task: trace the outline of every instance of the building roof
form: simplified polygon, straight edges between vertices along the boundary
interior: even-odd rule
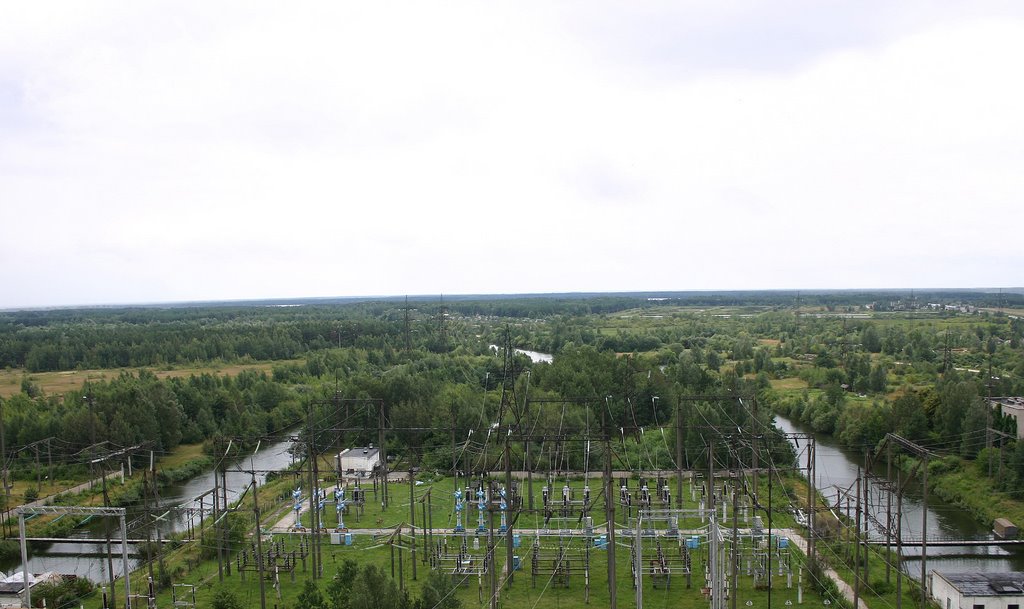
[[[968,573],[961,572],[956,573],[934,572],[946,580],[965,596],[994,596],[1007,595],[1020,596],[1024,595],[1024,572],[1012,572],[982,573],[978,572]]]
[[[20,594],[24,589],[24,582],[0,582],[0,595],[7,594],[7,595]]]
[[[357,447],[346,449],[339,454],[340,457],[360,457],[366,459],[379,460],[380,449],[372,447]]]
[[[1008,397],[997,397],[989,398],[989,401],[994,404],[997,404],[1003,407],[1018,410],[1024,409],[1024,397],[1018,396],[1010,396]]]

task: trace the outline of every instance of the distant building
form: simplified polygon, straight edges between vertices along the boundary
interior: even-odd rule
[[[942,609],[1019,609],[1024,601],[1024,572],[982,573],[947,573],[933,571],[930,580],[930,594],[938,603]]]
[[[369,477],[378,472],[383,466],[379,448],[374,448],[372,444],[366,447],[349,448],[338,454],[338,468],[342,476]]]
[[[1000,412],[1004,415],[1013,418],[1016,423],[1016,436],[1018,440],[1024,439],[1024,397],[994,397],[989,400],[991,404],[1000,408]]]
[[[9,576],[0,573],[0,608],[19,608],[24,607],[25,593],[24,576],[23,572],[17,572]],[[50,581],[58,581],[63,577],[52,572],[47,572],[41,574],[29,575],[29,588],[33,589],[38,584]]]

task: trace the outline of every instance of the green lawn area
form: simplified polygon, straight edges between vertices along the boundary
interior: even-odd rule
[[[589,573],[584,573],[587,554],[583,538],[562,539],[546,537],[541,539],[541,550],[550,556],[557,553],[560,542],[565,549],[571,571],[565,583],[553,578],[547,560],[542,560],[536,578],[532,573],[533,560],[526,540],[516,551],[521,560],[521,570],[514,573],[511,584],[499,591],[500,607],[564,608],[605,607],[609,604],[607,550],[591,548],[589,552]],[[700,590],[704,587],[703,566],[708,558],[706,544],[692,554],[694,571],[688,588],[685,575],[673,575],[667,587],[656,587],[650,576],[644,579],[644,604],[648,607],[662,608],[677,607],[695,608],[706,607],[708,602]],[[215,590],[222,585],[239,596],[245,606],[258,606],[259,594],[254,572],[246,572],[244,582],[236,567],[219,585],[216,561],[205,561],[183,575],[179,580],[196,586],[197,606],[208,606]],[[325,538],[323,547],[324,579],[320,581],[322,590],[343,559],[350,558],[362,565],[373,564],[392,574],[391,548],[374,536],[357,536],[352,546],[330,545]],[[268,582],[266,589],[270,606],[292,607],[305,580],[311,576],[309,558],[305,570],[299,560],[293,584],[290,574],[279,574],[280,593]],[[620,538],[616,550],[616,579],[618,603],[622,606],[633,606],[634,592],[630,567],[630,540]],[[413,581],[409,552],[400,550],[395,553],[394,577],[399,578],[398,555],[402,556],[401,568],[404,584],[413,596],[418,594],[428,568],[422,552],[417,553],[417,579]],[[773,580],[772,601],[784,604],[788,600],[796,605],[799,577],[795,573],[788,583],[786,575],[778,576],[779,557],[772,557]],[[490,592],[490,578],[472,576],[457,593],[466,607],[486,605]],[[754,590],[752,577],[742,573],[738,592],[741,606],[748,600],[759,606],[767,606],[768,590]],[[299,535],[275,536],[269,543],[281,541],[288,551],[299,546]],[[506,555],[503,538],[496,549],[499,580],[503,579]],[[466,545],[479,563],[486,550],[486,541],[482,540],[478,550],[472,549],[474,536],[470,534]],[[785,568],[799,569],[800,561],[799,553],[783,554]],[[461,538],[450,534],[447,538],[449,549],[461,544]],[[158,606],[169,606],[171,598],[167,593],[159,595]],[[645,555],[654,555],[653,543],[645,540]],[[665,540],[663,546],[675,546],[676,540]],[[805,603],[815,596],[805,590]],[[585,601],[589,581],[589,604]]]
[[[536,576],[533,572],[532,546],[537,538],[532,529],[543,525],[540,515],[523,515],[516,524],[521,545],[514,550],[522,569],[514,573],[512,583],[500,590],[500,607],[607,607],[609,602],[607,550],[590,547],[584,537],[539,536],[541,558]],[[404,584],[415,598],[430,566],[423,551],[423,532],[417,531],[417,579],[413,581],[409,550],[395,550],[395,566],[386,536],[355,534],[352,546],[331,545],[325,535],[322,539],[324,574],[321,590],[345,558],[356,560],[360,564],[375,564],[398,579],[400,569]],[[257,606],[259,599],[255,573],[246,571],[244,582],[234,561],[231,574],[220,584],[215,560],[198,561],[198,542],[191,542],[165,558],[175,581],[196,586],[197,606],[208,606],[215,591],[222,586],[236,593],[246,606]],[[449,478],[413,487],[418,522],[421,518],[421,501],[430,490],[434,524],[433,541],[453,553],[463,540],[479,565],[486,550],[486,535],[475,536],[476,510],[467,505],[467,536],[452,533],[453,480]],[[648,607],[704,608],[708,602],[701,590],[705,586],[704,569],[708,556],[706,535],[692,555],[690,588],[683,573],[671,576],[669,587],[656,586],[650,576],[644,579],[644,604]],[[772,558],[772,602],[796,605],[802,557],[793,546]],[[349,528],[392,526],[409,520],[408,484],[391,485],[392,505],[382,511],[378,504],[367,506],[362,520],[352,515],[345,518]],[[260,502],[265,512],[264,526],[290,514],[292,479],[280,479],[260,488]],[[293,583],[291,573],[279,573],[280,589],[267,584],[268,606],[292,607],[306,579],[310,577],[311,560],[307,558],[306,570],[298,560]],[[633,540],[619,533],[616,546],[616,578],[618,603],[622,606],[633,606],[635,591],[632,584],[630,551]],[[746,545],[741,551],[740,606],[767,606],[768,589],[756,589],[747,565],[755,565],[754,546]],[[490,576],[472,577],[456,592],[466,607],[486,606],[490,591]],[[560,545],[564,548],[571,568],[567,583],[552,577],[552,563]],[[306,535],[276,534],[267,537],[266,548],[280,542],[287,553],[298,548]],[[496,561],[499,574],[503,574],[506,560],[505,537],[497,534]],[[659,541],[664,553],[678,556],[681,540],[662,536]],[[777,512],[773,518],[775,527],[794,526],[791,515]],[[657,551],[654,540],[644,540],[645,566]],[[599,501],[594,512],[596,527],[604,526],[603,505]],[[333,504],[325,510],[325,526],[335,525]],[[687,480],[683,507],[695,508]],[[804,603],[820,604],[820,599],[804,588]],[[144,570],[132,578],[134,588],[144,585]],[[704,526],[699,518],[682,522],[684,528]],[[170,594],[165,592],[158,599],[159,606],[170,606]],[[580,492],[583,480],[569,480],[569,484]],[[536,501],[540,503],[542,481],[535,486]],[[767,480],[761,479],[762,492],[767,494]],[[776,483],[776,498],[784,495]],[[592,491],[601,483],[591,480]],[[626,520],[620,509],[617,521]],[[778,575],[781,562],[784,574]],[[562,480],[555,485],[560,492]]]
[[[776,379],[771,379],[770,382],[772,388],[778,391],[783,392],[801,391],[808,388],[807,382],[797,377],[788,377],[790,378]]]
[[[192,460],[200,458],[204,456],[202,443],[195,443],[197,444],[180,445],[174,449],[171,453],[160,458],[158,462],[158,469],[164,468],[169,469],[179,467]]]

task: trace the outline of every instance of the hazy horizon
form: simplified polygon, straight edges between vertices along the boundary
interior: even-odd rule
[[[964,293],[969,294],[1024,294],[1024,287],[1016,286],[1000,287],[976,287],[956,288],[952,287],[892,288],[789,288],[743,289],[595,291],[559,292],[419,294],[388,294],[242,298],[236,299],[120,302],[50,305],[0,308],[3,312],[119,308],[132,308],[206,306],[274,306],[279,303],[289,306],[298,306],[304,304],[327,304],[370,301],[388,301],[401,302],[406,298],[412,303],[475,300],[525,299],[530,298],[587,298],[607,296],[642,296],[678,298],[698,295],[775,293],[810,296],[830,294],[905,294],[911,296]]]

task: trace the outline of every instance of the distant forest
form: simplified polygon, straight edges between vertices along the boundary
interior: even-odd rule
[[[200,305],[154,306],[35,310],[0,312],[0,367],[23,368],[31,372],[189,364],[209,361],[268,360],[288,359],[329,347],[395,348],[404,344],[404,302],[396,298],[371,301],[288,301],[284,304],[207,303]],[[853,309],[869,305],[883,311],[895,303],[957,302],[976,307],[1024,307],[1024,294],[1009,292],[952,291],[911,293],[907,291],[850,291],[796,292],[784,291],[714,292],[661,292],[618,294],[482,297],[427,301],[419,297],[408,301],[418,325],[417,341],[426,345],[437,341],[438,326],[431,327],[429,321],[446,313],[450,315],[528,319],[613,313],[636,308],[747,306],[781,308],[799,306]],[[647,350],[655,346],[650,340],[619,345],[617,350]]]

